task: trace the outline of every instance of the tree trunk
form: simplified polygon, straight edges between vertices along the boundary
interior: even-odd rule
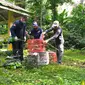
[[[42,29],[42,9],[41,7],[41,11],[40,20],[40,26]]]
[[[53,15],[53,21],[57,19],[57,15],[56,6],[56,1],[54,0],[50,1],[53,2],[51,4]]]

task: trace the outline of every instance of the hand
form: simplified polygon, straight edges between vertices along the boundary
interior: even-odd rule
[[[14,38],[16,42],[18,39],[18,37],[16,36]]]
[[[44,35],[47,33],[45,32],[41,33]]]
[[[30,37],[30,35],[28,34],[26,34],[29,39]]]
[[[49,39],[48,39],[44,42],[48,43],[49,41]]]
[[[26,35],[24,38],[24,41],[26,41]]]
[[[43,40],[43,44],[46,45],[47,44],[45,40]]]
[[[41,34],[40,38],[38,38],[43,40],[45,38],[44,34]]]
[[[48,40],[44,40],[43,43],[46,44],[48,43]]]

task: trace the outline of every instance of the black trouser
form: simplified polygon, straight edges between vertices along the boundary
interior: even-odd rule
[[[13,51],[13,55],[17,57],[22,61],[23,59],[23,41],[15,41],[12,43]]]
[[[58,44],[57,46],[56,44],[57,51],[56,51],[58,63],[61,63],[62,62],[62,58],[64,51],[64,45],[62,44]]]

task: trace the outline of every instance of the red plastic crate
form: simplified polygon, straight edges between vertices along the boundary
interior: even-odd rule
[[[26,42],[28,43],[28,48],[29,52],[44,52],[45,50],[45,45],[43,44],[43,40],[39,39],[30,39]]]
[[[49,52],[49,55],[50,63],[54,62],[55,64],[57,61],[57,57],[56,52]]]

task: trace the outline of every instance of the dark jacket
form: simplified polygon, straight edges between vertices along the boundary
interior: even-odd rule
[[[42,33],[42,29],[40,28],[36,28],[38,29],[33,28],[29,34],[33,36],[35,40],[36,39],[39,39]]]
[[[20,21],[21,20],[16,20],[13,24],[11,28],[10,27],[11,36],[13,37],[17,36],[19,38],[23,39],[25,35],[26,24]]]
[[[62,30],[59,26],[58,28],[51,28],[47,30],[46,29],[46,33],[47,33],[51,31],[53,31],[53,35],[50,39],[49,37],[49,40],[55,39],[57,45],[58,44],[64,44],[64,40]]]

